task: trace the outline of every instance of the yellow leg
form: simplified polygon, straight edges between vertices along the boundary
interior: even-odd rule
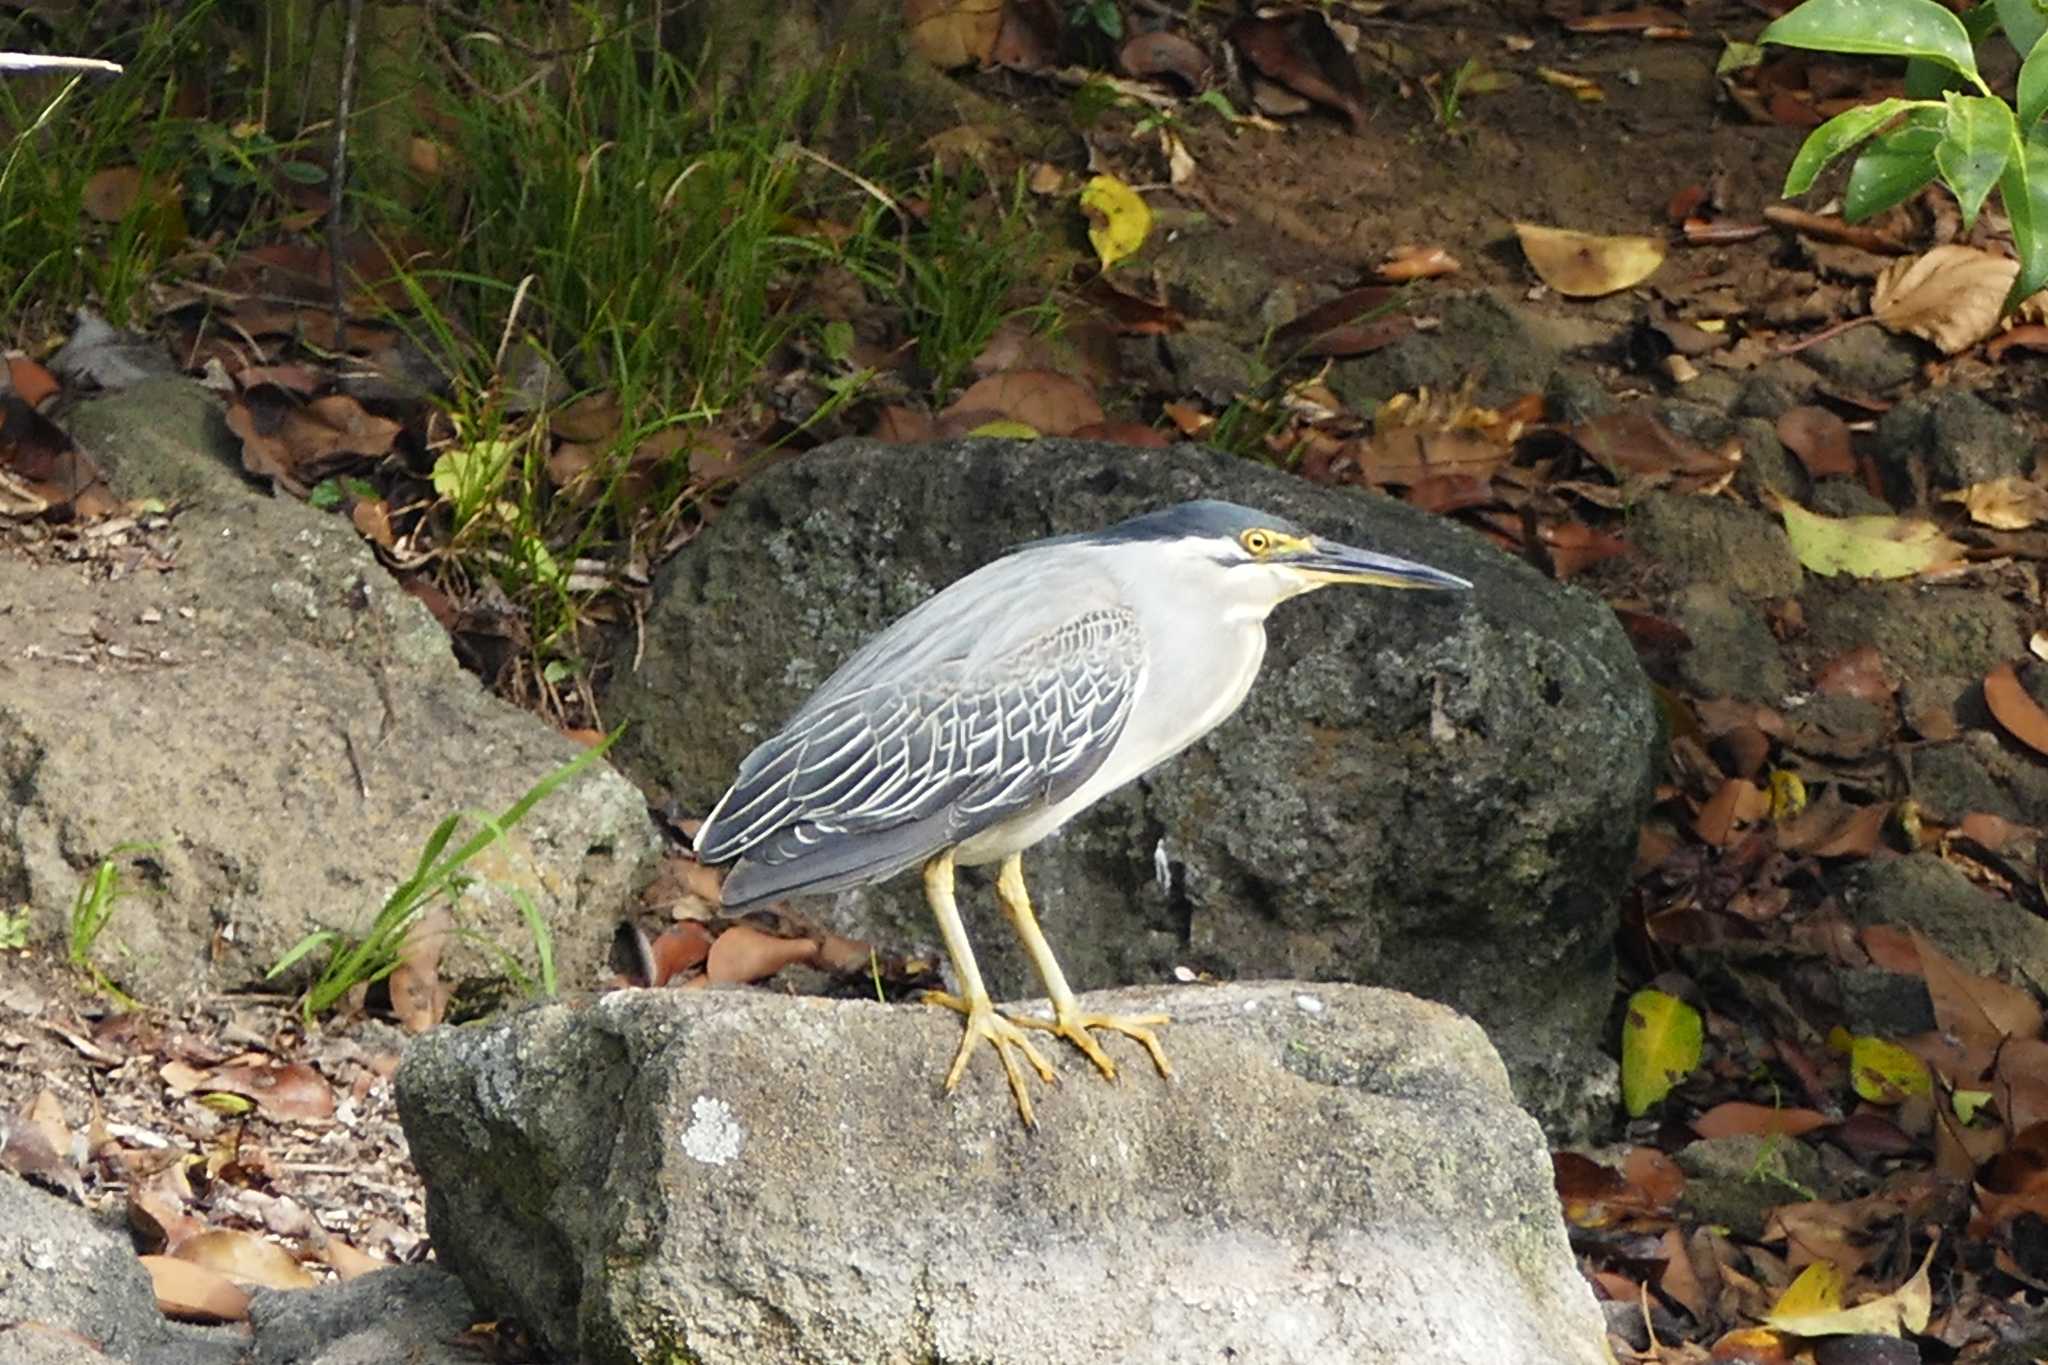
[[[1031,959],[1054,1007],[1052,1019],[1013,1015],[1010,1020],[1020,1027],[1048,1031],[1073,1043],[1110,1079],[1116,1079],[1116,1067],[1092,1035],[1091,1029],[1106,1029],[1126,1035],[1144,1046],[1161,1075],[1170,1078],[1173,1072],[1151,1027],[1168,1022],[1168,1015],[1115,1016],[1082,1012],[1036,921],[1022,877],[1020,854],[1010,854],[1002,863],[997,881],[998,898]]]
[[[943,1084],[949,1093],[956,1087],[974,1050],[984,1039],[993,1044],[1002,1063],[1018,1109],[1027,1128],[1036,1124],[1026,1081],[1010,1048],[1017,1047],[1046,1084],[1056,1081],[1055,1073],[1014,1023],[995,1012],[961,922],[954,893],[954,854],[949,850],[931,859],[924,867],[925,891],[959,982],[962,996],[935,991],[925,994],[926,1003],[950,1009],[966,1016],[965,1034]]]

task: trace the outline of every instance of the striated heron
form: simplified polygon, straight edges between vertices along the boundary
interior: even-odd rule
[[[1036,922],[1023,881],[1020,855],[1093,803],[1177,754],[1238,710],[1266,653],[1265,619],[1281,601],[1330,584],[1467,590],[1467,580],[1417,563],[1323,540],[1280,518],[1230,503],[1196,500],[1137,517],[1104,530],[1028,543],[950,585],[873,638],[801,705],[780,732],[754,749],[694,839],[705,863],[734,862],[722,889],[728,909],[779,896],[832,892],[922,866],[926,895],[951,960],[960,993],[931,992],[926,999],[965,1015],[965,1033],[944,1080],[951,1092],[982,1040],[995,1046],[1025,1124],[1034,1124],[1031,1098],[1013,1047],[1048,1084],[1055,1074],[1024,1032],[1039,1029],[1069,1040],[1108,1078],[1117,1072],[1093,1032],[1119,1032],[1142,1044],[1163,1077],[1173,1074],[1153,1029],[1166,1015],[1109,1015],[1083,1011]],[[999,1014],[988,995],[954,900],[955,866],[1000,862],[996,894],[1048,994],[1051,1017]]]

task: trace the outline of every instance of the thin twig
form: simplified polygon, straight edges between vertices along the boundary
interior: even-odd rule
[[[341,241],[349,124],[357,69],[359,38],[364,0],[349,0],[344,36],[344,46],[338,86],[327,230],[330,278],[338,350],[346,320],[346,304],[342,276],[343,245]]]

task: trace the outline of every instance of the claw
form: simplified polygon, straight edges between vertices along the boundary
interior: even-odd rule
[[[955,1089],[974,1051],[984,1039],[994,1046],[1004,1068],[1015,1101],[1026,1127],[1035,1127],[1035,1117],[1025,1077],[1010,1049],[1019,1049],[1044,1083],[1053,1084],[1058,1080],[1053,1070],[1013,1021],[996,1012],[985,995],[980,1001],[965,1000],[945,992],[934,991],[924,994],[925,1004],[957,1011],[967,1019],[963,1037],[943,1083],[948,1094]]]
[[[1150,1026],[1168,1023],[1170,1017],[1163,1013],[1128,1016],[1088,1013],[1078,1010],[1069,999],[1064,1008],[1057,1009],[1054,1017],[1010,1015],[1009,1020],[1020,1028],[1045,1031],[1066,1039],[1082,1051],[1107,1079],[1117,1079],[1117,1068],[1093,1035],[1093,1030],[1104,1029],[1132,1038],[1145,1048],[1161,1076],[1170,1079],[1173,1073],[1157,1037]]]

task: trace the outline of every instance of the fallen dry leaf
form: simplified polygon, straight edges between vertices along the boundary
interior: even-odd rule
[[[2008,476],[1973,484],[1962,490],[1940,494],[1943,501],[1962,503],[1975,523],[2000,530],[2023,530],[2048,520],[2048,486],[2036,480],[2017,476]]]
[[[2000,323],[2004,299],[2019,271],[2017,260],[1963,245],[1949,244],[1935,247],[1917,258],[1893,263],[1881,272],[1873,288],[1872,313],[1883,326],[1930,341],[1945,354],[1953,355],[1991,336]]]
[[[903,20],[913,51],[942,71],[986,61],[992,52],[1001,29],[1004,5],[1001,0],[905,0]]]
[[[2019,680],[2014,666],[2008,662],[1996,666],[1984,680],[1983,689],[1986,703],[1993,716],[2008,733],[2037,752],[2048,756],[2048,713],[2031,695]]]
[[[284,1247],[263,1237],[235,1229],[211,1229],[184,1240],[172,1253],[176,1259],[214,1271],[239,1285],[283,1289],[312,1288],[318,1281]]]
[[[786,966],[813,958],[819,951],[819,942],[806,938],[788,938],[770,934],[746,924],[732,924],[725,929],[711,946],[705,962],[704,980],[711,984],[749,984],[768,978]]]
[[[1044,435],[1069,436],[1077,429],[1102,422],[1105,414],[1089,389],[1069,376],[1046,370],[1015,370],[993,375],[972,384],[941,416],[956,416],[969,413],[986,413],[1025,424]]]
[[[158,1308],[167,1316],[196,1322],[218,1322],[241,1321],[247,1318],[250,1300],[248,1293],[217,1272],[170,1256],[145,1255],[139,1258],[150,1276]]]
[[[1810,477],[1853,476],[1856,471],[1849,430],[1843,419],[1828,409],[1811,405],[1792,407],[1779,417],[1775,427],[1779,439],[1798,458]]]
[[[1603,236],[1521,222],[1514,224],[1525,256],[1540,279],[1553,290],[1569,297],[1599,297],[1626,289],[1649,278],[1662,263],[1666,251],[1663,242],[1644,236]]]
[[[1367,112],[1357,69],[1320,14],[1275,16],[1244,16],[1231,25],[1225,35],[1260,73],[1295,94],[1344,113],[1353,133],[1363,133],[1367,124]]]
[[[1805,1108],[1786,1108],[1729,1100],[1715,1106],[1693,1119],[1690,1126],[1700,1137],[1709,1139],[1743,1135],[1797,1137],[1828,1125],[1834,1121],[1816,1110]]]

